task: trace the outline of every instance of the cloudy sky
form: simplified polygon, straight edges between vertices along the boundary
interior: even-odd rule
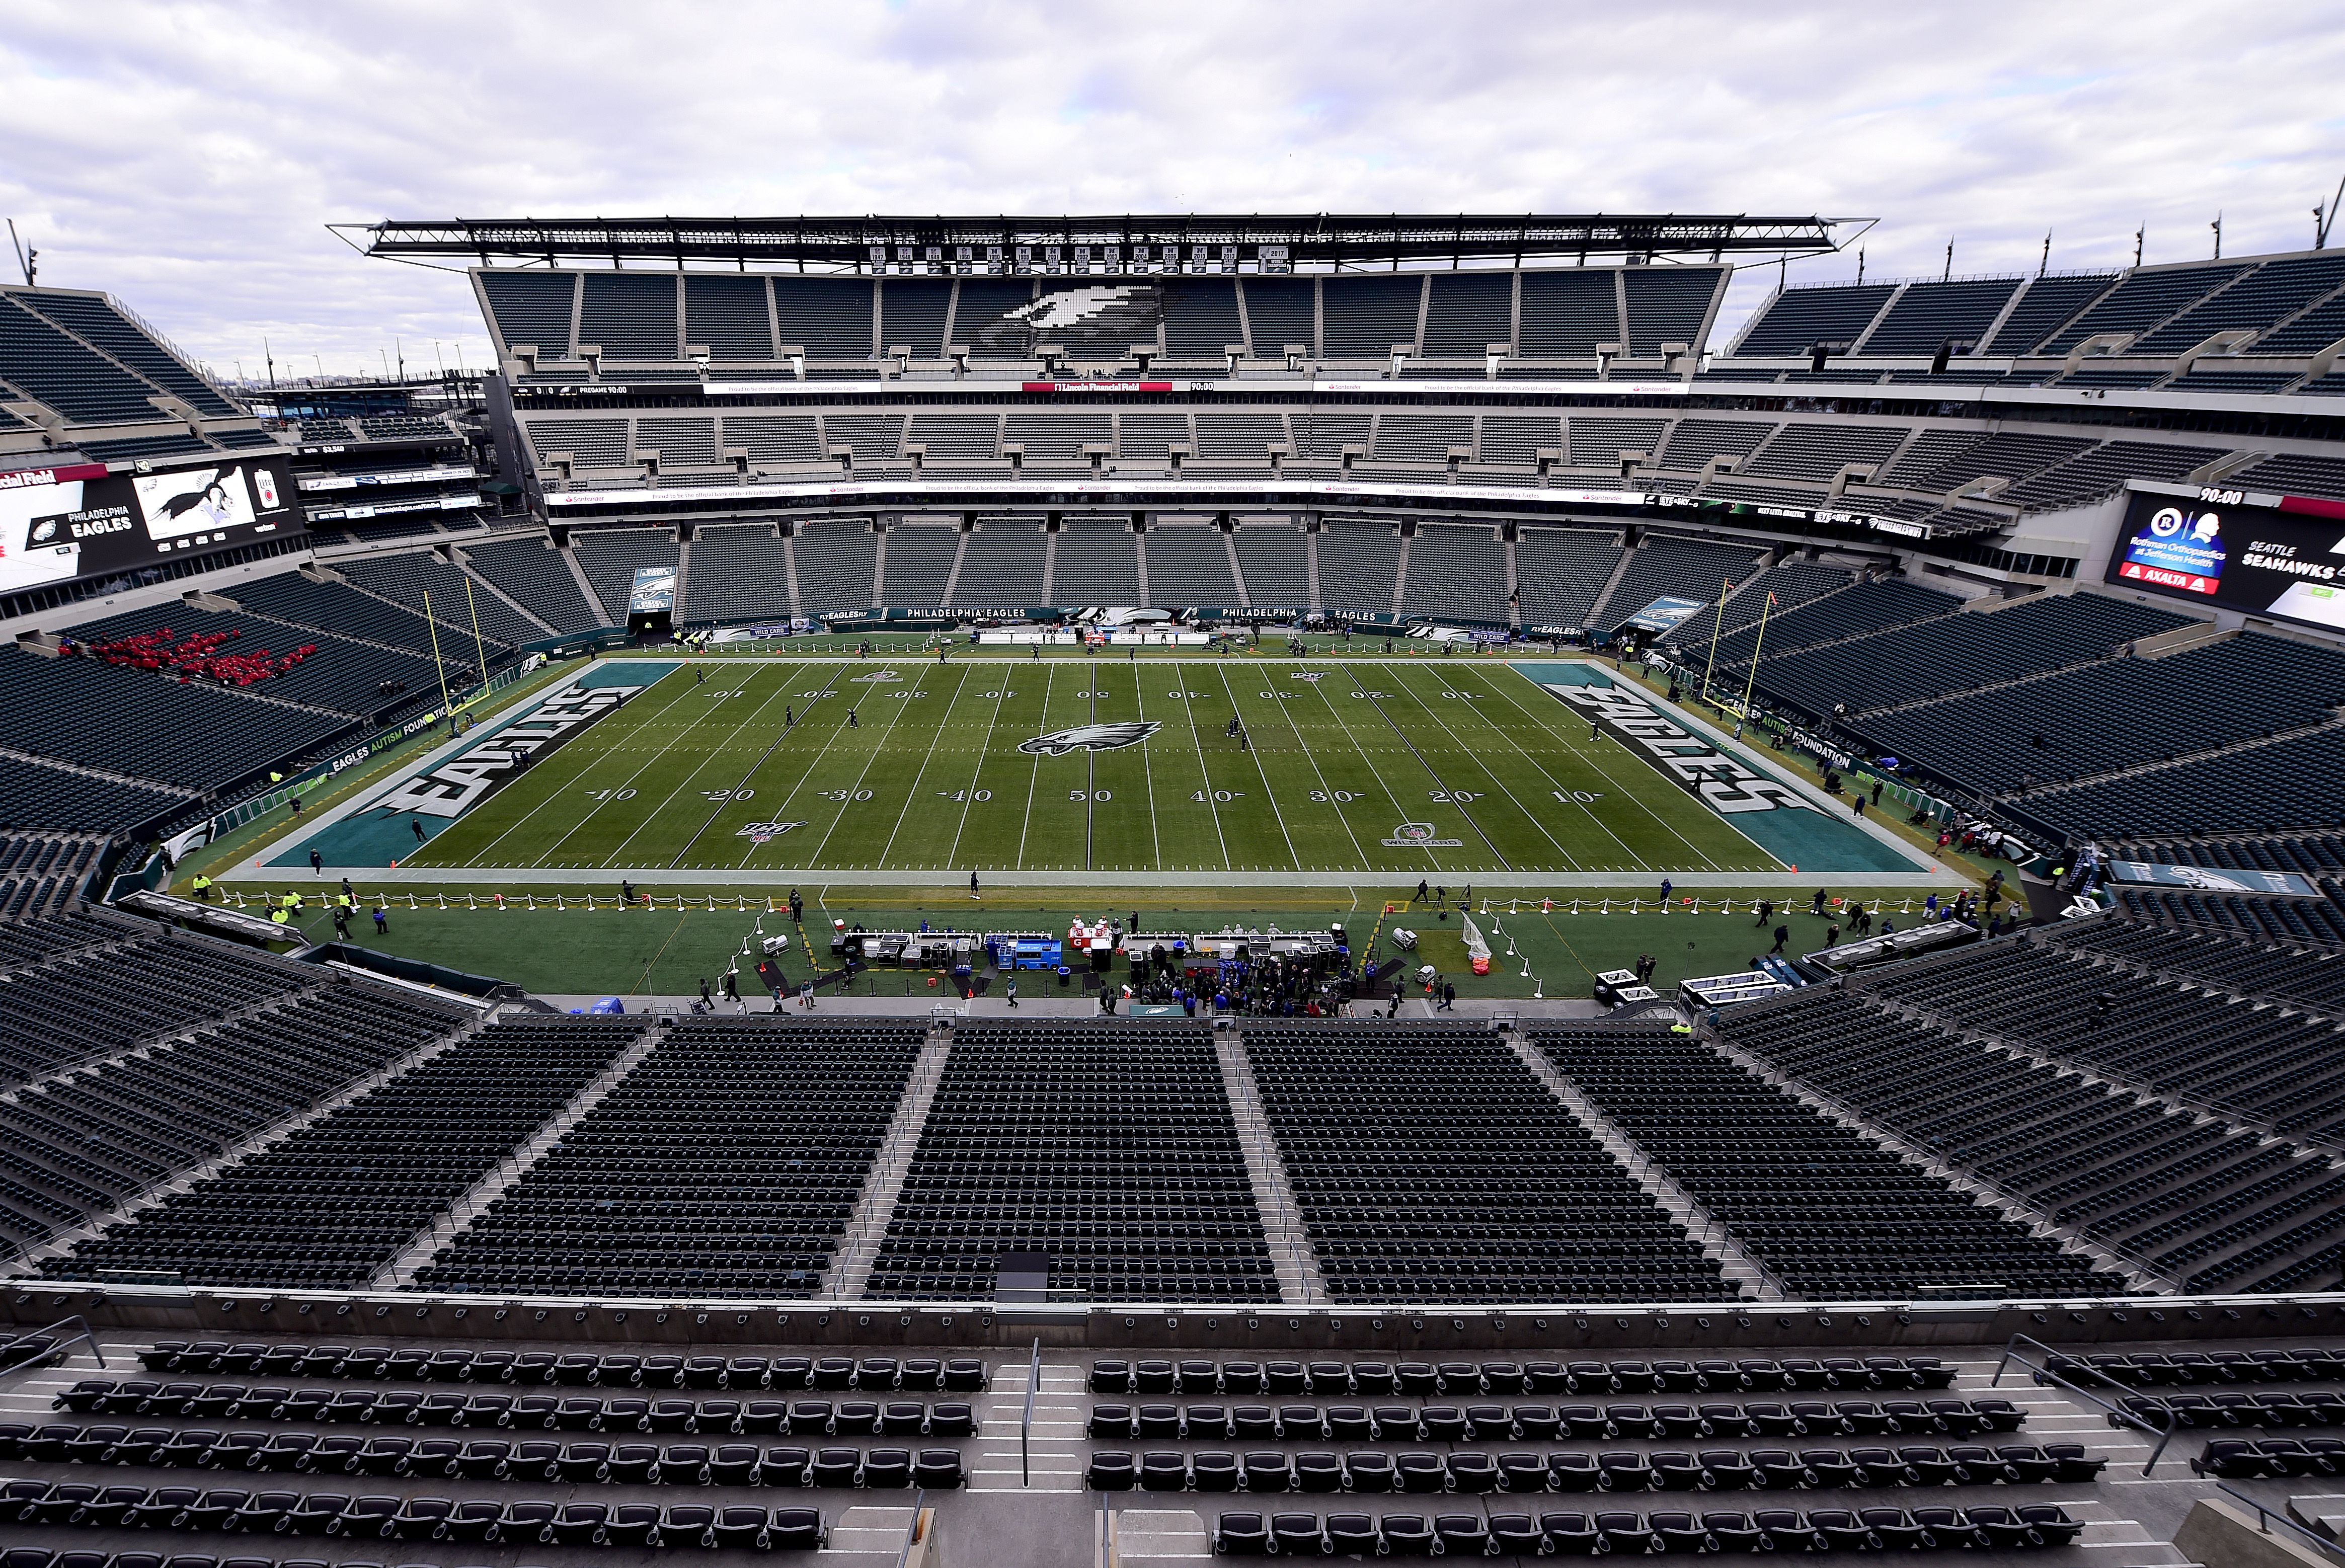
[[[391,217],[992,211],[1744,211],[1870,218],[1868,276],[1936,275],[1951,237],[1956,272],[2034,270],[2048,228],[2056,270],[2124,263],[2143,224],[2152,262],[2206,257],[2219,212],[2227,255],[2309,248],[2313,208],[2345,174],[2345,5],[2112,3],[1593,5],[1543,0],[1447,0],[1447,5],[925,3],[705,6],[679,2],[122,5],[105,0],[10,0],[0,40],[0,210],[40,249],[42,282],[113,291],[223,374],[259,374],[264,336],[283,370],[370,371],[401,341],[410,364],[485,357],[486,334],[461,277],[361,259],[323,226]],[[1794,265],[1795,281],[1853,274],[1853,254]],[[1773,288],[1771,266],[1738,280],[1734,317]]]

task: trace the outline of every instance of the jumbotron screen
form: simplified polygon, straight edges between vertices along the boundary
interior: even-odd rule
[[[2345,515],[2326,514],[2334,503],[2289,501],[2282,508],[2211,497],[2194,502],[2133,494],[2105,577],[2107,583],[2334,630],[2345,629]]]
[[[280,458],[224,454],[217,463],[145,473],[112,473],[101,463],[0,473],[0,594],[83,577],[116,574],[185,553],[215,551],[261,538],[301,535],[306,530],[288,464]]]

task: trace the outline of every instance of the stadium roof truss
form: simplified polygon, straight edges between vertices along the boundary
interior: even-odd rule
[[[457,257],[480,265],[657,262],[682,268],[690,261],[842,272],[1073,270],[1167,271],[1174,270],[1323,272],[1585,259],[1590,255],[1691,260],[1763,253],[1767,259],[1833,251],[1872,220],[1751,215],[1320,214],[1253,216],[605,218],[391,220],[328,226],[348,243],[371,256],[429,265]]]

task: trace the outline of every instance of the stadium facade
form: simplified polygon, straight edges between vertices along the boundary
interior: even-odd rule
[[[2081,273],[1790,287],[1717,341],[1732,259],[1832,245],[1815,219],[1535,217],[467,221],[370,226],[377,254],[462,268],[498,356],[476,386],[222,388],[117,300],[76,290],[0,289],[0,941],[7,959],[1,1207],[17,1365],[74,1356],[73,1428],[0,1425],[28,1549],[243,1516],[497,1545],[805,1544],[907,1562],[939,1519],[971,1561],[1155,1561],[1269,1540],[1305,1551],[1716,1549],[1761,1531],[1738,1512],[1575,1515],[1508,1493],[1589,1487],[1951,1484],[1952,1518],[1791,1510],[1777,1543],[2131,1549],[2173,1538],[2196,1489],[2109,1490],[2096,1454],[2274,1486],[2329,1461],[2269,1429],[2333,1425],[2345,1216],[2340,701],[2345,701],[2345,255],[2318,252]],[[149,840],[226,833],[431,726],[450,702],[661,628],[828,632],[1058,624],[1104,609],[1173,611],[1183,624],[1414,629],[1645,651],[1653,667],[1754,698],[1748,720],[2002,833],[2022,864],[2127,866],[2095,912],[1719,1006],[1607,1020],[1110,1022],[552,1016],[490,983],[271,941],[266,921],[137,898]],[[86,1463],[179,1461],[268,1470],[325,1452],[386,1496],[76,1494]],[[1253,1498],[1122,1511],[1119,1490],[1231,1491],[1444,1491],[1441,1510]],[[481,1415],[562,1441],[337,1439],[341,1419],[448,1426]],[[1894,1451],[1752,1448],[1786,1433],[1898,1434]],[[936,1515],[838,1491],[920,1486]],[[1995,1351],[2038,1375],[2024,1396],[1991,1386]],[[661,1468],[718,1489],[679,1504]]]

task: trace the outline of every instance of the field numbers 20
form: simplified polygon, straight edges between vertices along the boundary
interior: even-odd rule
[[[732,790],[709,790],[702,791],[704,798],[713,802],[737,801],[752,799],[756,792],[752,787]]]
[[[1481,798],[1481,792],[1434,790],[1428,792],[1431,799],[1436,802],[1454,803],[1469,803]]]

